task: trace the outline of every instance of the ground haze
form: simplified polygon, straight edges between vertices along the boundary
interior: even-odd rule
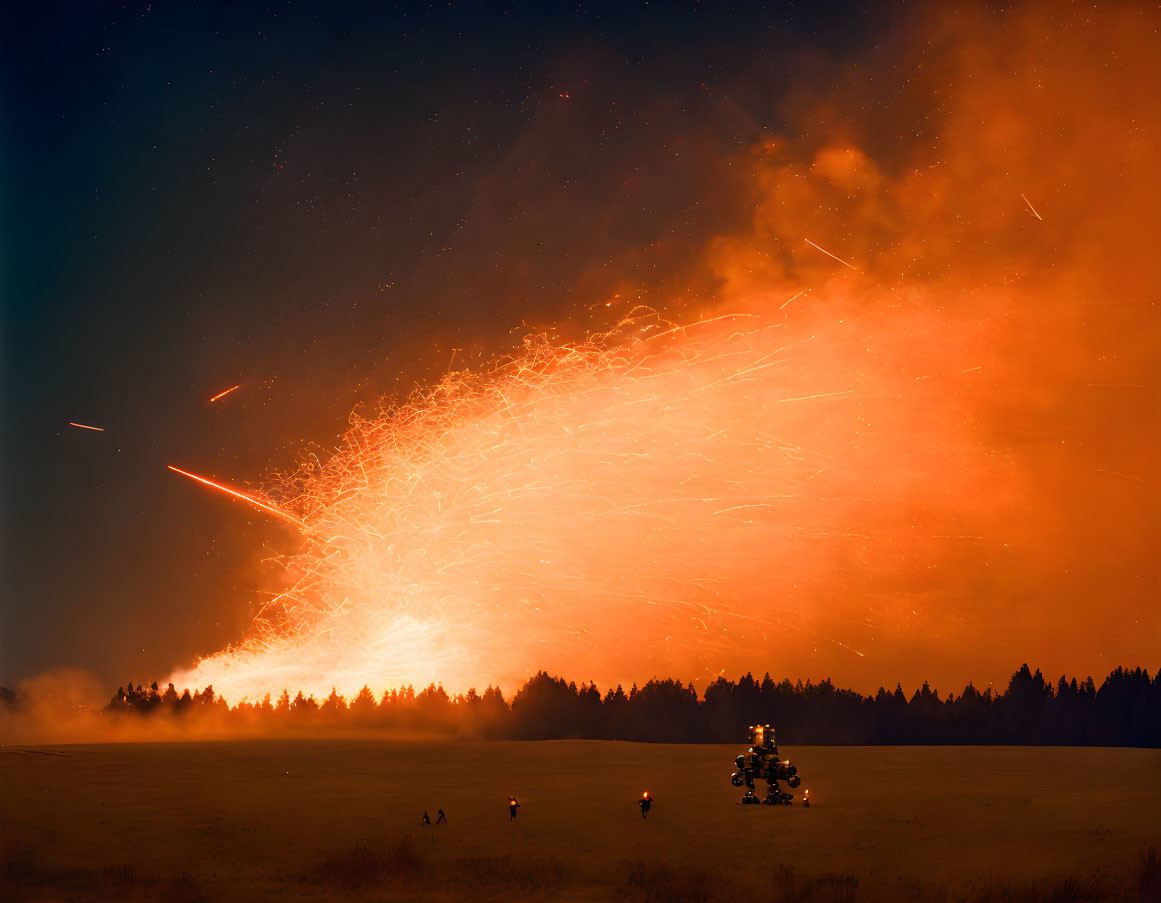
[[[745,747],[584,741],[490,743],[347,740],[249,741],[0,748],[3,784],[2,834],[9,899],[333,899],[537,898],[725,900],[758,885],[761,900],[958,899],[1026,899],[1062,889],[1068,899],[1138,899],[1144,850],[1161,842],[1161,752],[1141,749],[910,747],[783,748],[800,768],[813,808],[740,807],[741,791],[728,784],[734,758]],[[420,826],[421,814],[445,809],[449,825]],[[634,801],[647,789],[656,800],[644,822]],[[522,804],[516,824],[509,824],[506,799],[513,792]]]

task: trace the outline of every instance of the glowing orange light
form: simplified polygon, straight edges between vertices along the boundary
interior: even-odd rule
[[[68,426],[69,425],[78,428],[95,431],[104,431],[104,428],[83,424],[75,422],[69,422]]]
[[[811,335],[789,339],[784,324],[755,315],[711,316],[680,327],[638,309],[608,334],[570,345],[530,336],[523,351],[482,372],[456,371],[408,401],[368,419],[358,417],[329,461],[312,458],[284,480],[285,510],[210,480],[173,469],[303,527],[304,543],[284,558],[285,579],[241,642],[172,677],[177,684],[212,686],[234,698],[280,692],[284,685],[319,694],[355,694],[371,676],[376,692],[395,686],[439,682],[455,692],[486,681],[509,686],[544,664],[545,649],[562,672],[586,663],[597,680],[611,684],[624,679],[623,662],[645,647],[663,649],[670,660],[712,675],[738,656],[762,654],[754,642],[800,632],[838,652],[860,655],[846,611],[815,589],[832,581],[830,570],[806,568],[825,549],[844,548],[861,559],[859,572],[894,569],[894,557],[868,558],[866,536],[850,528],[852,512],[878,504],[896,513],[899,493],[936,469],[945,487],[945,444],[914,428],[908,406],[899,404],[900,379],[862,364],[854,386],[847,354],[867,355],[865,332],[832,330],[825,345]],[[884,467],[899,456],[890,426],[907,416],[907,468]],[[775,605],[764,587],[780,587]]]
[[[880,162],[855,146],[865,118],[853,115],[848,138],[831,135],[832,100],[807,93],[807,118],[729,162],[742,205],[722,212],[723,232],[687,261],[666,260],[666,241],[653,246],[655,273],[615,303],[648,296],[691,317],[738,314],[729,321],[668,329],[632,314],[609,335],[569,344],[538,338],[482,373],[461,372],[353,422],[336,450],[307,461],[274,498],[310,524],[309,535],[283,557],[285,578],[242,642],[208,657],[174,681],[239,696],[293,688],[324,695],[440,681],[449,689],[518,682],[543,667],[613,686],[666,670],[706,679],[769,666],[867,681],[872,673],[965,667],[1022,585],[1049,611],[1072,604],[1059,562],[1093,554],[1092,572],[1120,573],[1118,541],[1151,567],[1142,542],[1155,492],[1122,506],[1121,486],[1089,486],[1087,479],[1130,479],[1157,435],[1138,390],[1112,407],[1074,402],[1086,375],[1096,385],[1151,386],[1157,358],[1139,299],[1154,296],[1155,272],[1140,265],[1155,245],[1157,117],[1148,118],[1155,53],[1135,11],[1060,24],[1053,15],[1022,13],[957,32],[937,94],[910,78],[904,91],[918,110],[941,109],[933,132]],[[1101,517],[1070,518],[1058,537],[1056,500],[1090,497],[1099,490]],[[1029,229],[1033,195],[1084,228]],[[973,588],[998,557],[1006,588],[985,598]],[[1119,614],[1144,612],[1144,578],[1126,584]],[[1059,431],[1061,466],[1044,467],[1040,451]],[[1038,398],[1070,420],[1064,432],[1036,413]],[[1133,430],[1133,443],[1096,443],[1114,424]],[[840,272],[800,249],[803,242],[845,267]],[[926,635],[939,638],[923,658],[908,654]],[[846,259],[803,237],[811,231],[845,252]],[[1096,295],[1101,296],[1101,341],[1091,334]],[[1090,653],[1081,635],[1067,641],[1078,656]],[[609,277],[636,281],[636,250],[629,270]],[[591,300],[611,304],[602,278]],[[1029,649],[1049,642],[1023,627]],[[997,64],[979,62],[994,37]],[[1006,176],[981,180],[1000,159]],[[1054,349],[1049,368],[1033,344]]]
[[[227,389],[215,395],[208,400],[209,404],[215,402],[238,389],[242,387],[240,383]]]
[[[168,469],[215,489],[240,499],[253,506],[264,510],[289,521],[301,527],[306,525],[301,519],[285,511],[253,497],[224,485],[181,469],[171,465],[167,465]]]

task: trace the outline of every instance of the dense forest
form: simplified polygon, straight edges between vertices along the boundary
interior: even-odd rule
[[[1117,668],[1098,687],[1092,679],[1048,681],[1025,664],[1014,673],[1002,694],[968,685],[961,694],[942,697],[925,683],[908,698],[900,686],[868,696],[834,686],[828,679],[817,683],[745,676],[736,682],[718,678],[699,696],[692,685],[660,678],[625,692],[621,686],[602,694],[595,685],[570,683],[541,671],[522,686],[508,702],[497,688],[452,696],[435,684],[417,693],[411,686],[376,697],[366,687],[351,701],[335,693],[322,700],[283,692],[279,698],[229,705],[209,687],[194,693],[153,686],[119,688],[102,713],[107,718],[169,716],[194,722],[211,719],[221,726],[262,733],[286,730],[391,729],[493,739],[589,738],[666,742],[738,742],[752,723],[770,723],[776,728],[780,742],[793,745],[828,744],[1021,744],[1161,747],[1161,668],[1152,679],[1146,670]]]

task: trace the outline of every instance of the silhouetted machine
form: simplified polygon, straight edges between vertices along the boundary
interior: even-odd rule
[[[745,804],[792,805],[793,794],[780,789],[779,781],[784,781],[791,788],[797,788],[801,782],[795,765],[780,758],[774,731],[769,725],[758,725],[750,728],[750,740],[752,744],[747,755],[739,755],[736,760],[738,771],[731,776],[731,783],[737,787],[744,785],[748,788],[741,802]],[[765,798],[761,799],[754,794],[755,779],[765,780],[768,786]]]

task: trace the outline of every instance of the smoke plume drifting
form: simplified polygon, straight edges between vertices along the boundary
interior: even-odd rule
[[[754,668],[869,685],[888,679],[961,679],[1006,668],[1015,656],[1098,673],[1113,660],[1154,664],[1161,642],[1157,600],[1158,281],[1158,13],[1143,7],[1031,4],[999,14],[971,8],[901,27],[867,59],[812,66],[820,89],[793,89],[780,104],[786,126],[734,154],[704,160],[736,202],[731,223],[692,259],[673,259],[666,243],[626,253],[676,325],[609,299],[625,319],[610,332],[576,344],[538,339],[479,374],[458,373],[407,403],[354,422],[342,448],[270,489],[272,499],[303,522],[303,546],[285,559],[286,580],[244,640],[172,678],[237,697],[298,688],[315,694],[439,681],[452,688],[515,681],[540,668],[608,683],[671,674],[699,677]]]

